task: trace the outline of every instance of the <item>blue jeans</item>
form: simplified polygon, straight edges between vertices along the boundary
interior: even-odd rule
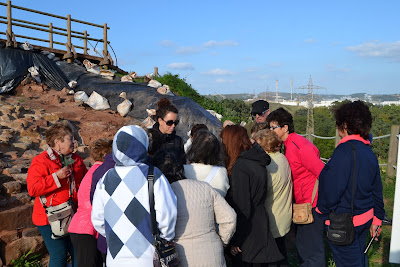
[[[335,263],[337,267],[361,267],[368,266],[368,258],[364,253],[366,237],[372,222],[372,219],[363,225],[355,227],[355,238],[352,244],[344,246],[333,245],[328,239],[328,241]]]
[[[47,249],[49,253],[50,257],[49,267],[66,267],[67,265],[68,251],[71,256],[72,260],[72,267],[78,266],[76,264],[76,260],[74,255],[74,251],[69,235],[65,237],[58,239],[52,239],[51,236],[52,234],[50,225],[43,226],[37,226],[42,236]]]

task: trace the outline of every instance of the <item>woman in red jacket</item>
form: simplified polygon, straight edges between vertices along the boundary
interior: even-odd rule
[[[305,138],[297,134],[294,128],[293,117],[289,112],[282,108],[272,111],[267,118],[267,122],[272,130],[277,134],[279,139],[283,142],[284,148],[284,153],[289,163],[292,173],[294,199],[294,203],[298,204],[307,203],[311,203],[313,208],[312,212],[314,218],[314,222],[309,224],[297,224],[295,229],[296,233],[296,246],[301,267],[320,267],[325,266],[325,255],[323,237],[323,230],[324,224],[323,220],[316,216],[315,209],[317,203],[318,195],[317,193],[313,202],[311,197],[319,175],[324,166],[319,154],[317,147]]]
[[[70,191],[72,194],[71,198],[76,207],[77,201],[77,192],[79,185],[87,170],[81,157],[74,153],[74,141],[71,127],[65,122],[57,122],[48,129],[45,134],[47,144],[50,145],[48,149],[37,156],[33,158],[30,168],[28,169],[27,184],[28,192],[32,197],[36,197],[33,210],[32,218],[33,222],[38,228],[43,238],[50,255],[49,267],[58,267],[67,265],[68,251],[73,260],[73,266],[75,266],[74,259],[74,253],[70,238],[68,235],[57,239],[53,234],[45,211],[40,198],[43,195],[42,202],[46,202],[45,206],[56,206],[70,200]]]

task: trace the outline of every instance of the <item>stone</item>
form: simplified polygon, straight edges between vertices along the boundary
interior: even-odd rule
[[[39,119],[35,121],[34,124],[34,125],[42,127],[47,127],[48,125],[48,121],[41,119]]]
[[[16,151],[9,151],[5,153],[4,154],[12,160],[17,159],[18,157],[18,152]]]
[[[11,181],[9,182],[3,183],[1,187],[4,193],[5,192],[7,194],[17,194],[21,192],[21,183],[20,183],[16,181]]]
[[[40,236],[37,236],[33,237],[23,237],[14,241],[9,244],[6,245],[5,250],[5,256],[6,264],[10,264],[11,260],[15,260],[19,258],[30,251],[33,251],[33,254],[39,253],[45,250],[45,245],[42,237]]]
[[[22,130],[20,134],[20,136],[33,137],[39,138],[39,131],[38,126],[34,125],[29,126],[26,130]]]
[[[33,205],[31,204],[24,204],[26,205],[16,207],[2,211],[0,213],[0,229],[7,230],[13,230],[17,228],[30,228],[34,226],[32,222],[32,217]]]
[[[57,115],[51,114],[46,114],[42,116],[44,120],[52,122],[56,122],[60,119]]]
[[[22,236],[27,237],[40,236],[40,233],[37,227],[35,227],[31,228],[23,229],[22,234]]]
[[[22,158],[31,159],[29,160],[34,159],[32,158],[40,154],[42,152],[35,150],[28,150],[23,153]]]
[[[23,205],[26,204],[30,204],[32,200],[32,198],[29,194],[28,192],[21,192],[23,193],[16,194],[16,195],[11,197],[10,200],[15,204]]]
[[[5,244],[10,243],[18,239],[18,233],[17,229],[12,229],[14,230],[2,231],[0,233],[0,238]]]
[[[10,176],[17,181],[21,182],[26,183],[27,173],[19,173],[17,174],[11,174]]]

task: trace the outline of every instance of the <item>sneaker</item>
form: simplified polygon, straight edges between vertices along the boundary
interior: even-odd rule
[[[392,219],[390,218],[385,214],[384,219],[382,221],[382,225],[392,225]]]

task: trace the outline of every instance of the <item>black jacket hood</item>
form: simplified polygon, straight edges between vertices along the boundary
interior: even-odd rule
[[[252,147],[248,150],[243,152],[239,155],[239,158],[241,158],[254,161],[255,162],[264,167],[265,167],[270,164],[271,160],[270,156],[266,153],[262,147],[256,142],[255,142]]]

